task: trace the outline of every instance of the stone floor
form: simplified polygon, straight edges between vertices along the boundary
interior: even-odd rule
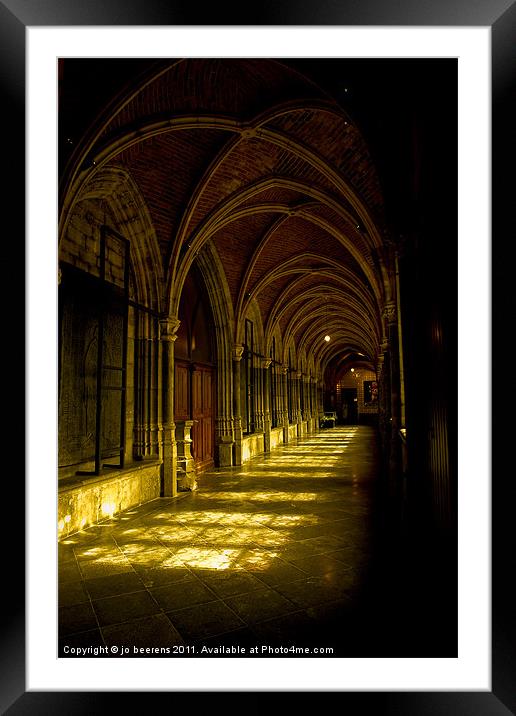
[[[162,650],[147,652],[150,656],[194,654],[198,656],[221,654],[209,650],[224,647],[226,656],[293,656],[317,653],[335,657],[411,656],[417,640],[409,638],[417,624],[399,625],[404,585],[387,557],[378,504],[378,450],[375,430],[365,426],[346,426],[326,430],[277,449],[268,456],[261,456],[240,467],[213,470],[201,476],[198,490],[173,499],[160,498],[66,539],[59,546],[59,656],[66,656],[71,648],[101,646],[100,655],[111,655],[111,647],[128,647],[132,655],[138,647]]]

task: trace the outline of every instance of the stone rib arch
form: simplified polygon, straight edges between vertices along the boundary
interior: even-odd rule
[[[70,208],[72,214],[74,207],[85,201],[92,200],[108,207],[116,220],[117,230],[129,239],[131,246],[131,257],[138,294],[138,301],[157,312],[161,312],[162,300],[161,286],[162,282],[162,265],[152,220],[144,199],[133,177],[121,167],[106,167],[95,175],[95,180],[85,185]],[[66,239],[66,230],[59,233],[59,243]]]

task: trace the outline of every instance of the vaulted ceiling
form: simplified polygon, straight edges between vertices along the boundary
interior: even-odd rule
[[[360,128],[335,99],[292,66],[279,60],[247,59],[181,59],[138,65],[133,82],[115,97],[88,128],[73,120],[73,91],[63,98],[62,141],[71,145],[62,175],[61,229],[63,233],[75,204],[88,196],[107,197],[124,192],[114,177],[129,176],[147,212],[154,239],[154,252],[164,290],[161,310],[177,309],[181,288],[192,263],[208,241],[221,260],[235,317],[234,340],[239,341],[238,327],[249,308],[258,309],[268,339],[279,327],[285,347],[292,338],[297,352],[313,355],[320,366],[359,359],[374,367],[383,335],[382,310],[392,298],[392,275],[385,237],[385,205],[378,173]]]

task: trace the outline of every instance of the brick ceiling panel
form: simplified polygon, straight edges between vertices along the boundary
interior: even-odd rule
[[[223,162],[216,168],[203,190],[189,224],[189,232],[195,230],[206,216],[218,206],[222,206],[223,202],[255,182],[272,176],[301,182],[328,195],[336,201],[342,202],[343,198],[334,183],[324,176],[318,168],[314,167],[291,151],[285,150],[270,142],[254,138],[249,140],[242,141],[228,153]],[[307,194],[307,201],[312,198]]]
[[[208,58],[190,58],[179,60],[160,74],[158,78],[148,84],[114,116],[104,134],[119,130],[125,126],[130,126],[144,118],[175,115],[216,115],[231,116],[249,121],[275,104],[288,102],[307,95],[311,98],[320,98],[324,95],[316,86],[280,63],[249,59],[232,62],[226,59]]]
[[[140,190],[149,209],[163,253],[168,249],[170,239],[175,235],[186,201],[210,159],[226,139],[226,134],[213,130],[195,131],[197,130],[172,132],[147,139],[129,148],[117,156],[116,164],[120,165],[129,170]]]
[[[224,267],[232,298],[236,302],[240,285],[250,260],[256,238],[266,232],[272,221],[270,214],[258,214],[253,216],[231,222],[215,234],[212,238]]]
[[[250,286],[254,286],[262,277],[284,262],[305,253],[312,253],[324,258],[328,258],[338,261],[357,273],[361,273],[360,267],[347,250],[335,238],[306,219],[294,216],[287,219],[272,235],[261,253],[250,278]]]
[[[370,251],[369,241],[366,236],[364,227],[359,223],[347,219],[331,207],[321,204],[310,207],[310,214],[325,220],[337,229],[342,235],[347,237],[365,258],[369,255]]]
[[[268,176],[274,171],[276,164],[280,161],[282,153],[281,149],[272,146],[268,146],[269,152],[263,152],[263,143],[258,140],[254,140],[242,141],[230,151],[224,161],[213,172],[203,190],[189,224],[189,232],[194,231],[208,214],[234,194],[244,189],[250,184],[260,179]]]
[[[280,187],[272,187],[262,191],[258,194],[253,195],[250,199],[240,204],[241,207],[248,206],[252,206],[260,204],[276,204],[288,206],[294,206],[302,202],[307,200],[306,194],[291,189]]]
[[[275,280],[267,284],[260,293],[259,299],[262,312],[262,318],[265,323],[268,319],[279,298],[288,285],[295,281],[296,277],[295,275],[288,275]]]
[[[294,137],[326,158],[329,164],[339,171],[359,192],[363,199],[377,210],[381,211],[382,195],[380,184],[366,145],[361,135],[353,124],[343,116],[320,110],[293,110],[271,122],[268,126],[277,128]]]

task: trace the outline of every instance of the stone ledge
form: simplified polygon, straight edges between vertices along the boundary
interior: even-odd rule
[[[67,484],[59,485],[58,492],[58,538],[62,539],[91,525],[100,523],[122,511],[150,501],[160,496],[161,488],[161,460],[134,462],[123,469],[115,468],[104,474],[92,476],[76,476],[77,479],[65,478]]]
[[[75,474],[64,477],[58,478],[58,489],[59,493],[82,486],[89,486],[99,482],[105,482],[111,479],[118,479],[125,474],[132,473],[141,470],[146,470],[147,468],[162,464],[162,460],[158,458],[153,459],[147,459],[139,461],[134,461],[128,464],[123,468],[111,468],[107,469],[99,475],[95,475]]]

